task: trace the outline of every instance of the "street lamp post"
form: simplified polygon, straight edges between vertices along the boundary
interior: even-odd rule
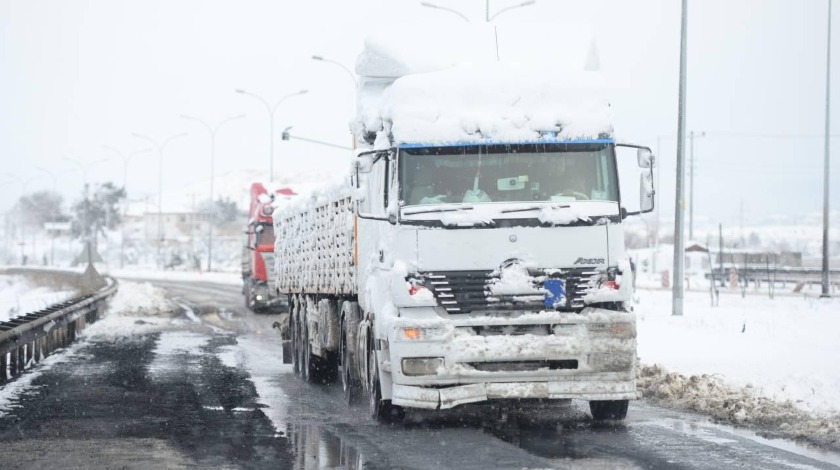
[[[536,0],[529,0],[510,6],[501,9],[492,15],[490,13],[490,0],[485,0],[485,22],[490,22],[504,12],[514,9],[529,6],[535,4]],[[420,3],[420,5],[428,8],[437,9],[455,14],[467,22],[470,22],[469,18],[460,12],[456,10],[429,2],[425,1]]]
[[[127,185],[127,173],[129,162],[134,156],[151,151],[150,149],[143,149],[135,151],[126,156],[122,151],[114,147],[108,146],[107,145],[102,147],[117,154],[121,158],[123,165],[123,189],[126,199],[123,205],[123,210],[121,228],[120,261],[120,268],[124,267],[125,256],[124,253],[126,233],[125,229],[128,200]]]
[[[211,141],[210,164],[210,218],[208,226],[208,242],[207,265],[207,271],[212,271],[212,249],[214,216],[215,212],[214,191],[214,176],[215,156],[216,134],[222,126],[234,120],[243,118],[245,115],[238,115],[229,117],[219,122],[214,126],[212,126],[202,119],[187,115],[181,115],[182,118],[194,121],[204,126],[210,135]]]
[[[159,270],[162,266],[161,251],[164,238],[163,228],[162,207],[162,187],[163,165],[163,156],[165,148],[172,140],[186,136],[186,132],[172,135],[160,142],[148,136],[136,133],[133,133],[133,136],[151,143],[157,151],[159,159],[158,186],[158,215],[157,213],[158,224],[157,237],[158,239],[156,264]]]
[[[830,95],[831,49],[831,24],[832,2],[829,0],[828,5],[828,30],[827,45],[826,68],[826,96],[825,115],[824,170],[823,211],[823,236],[822,259],[822,282],[821,297],[830,297],[829,272],[830,267],[829,248],[829,187],[830,179],[829,175],[830,165]]]
[[[695,132],[691,131],[689,134],[690,144],[690,154],[689,173],[690,177],[689,212],[689,240],[693,240],[693,226],[694,190],[695,188],[694,177],[696,169],[695,165],[694,146]],[[706,136],[706,132],[701,132],[696,136],[701,138]]]
[[[260,96],[242,89],[235,89],[236,93],[246,95],[258,100],[265,106],[269,116],[269,125],[270,129],[269,133],[270,141],[270,166],[269,164],[270,181],[273,181],[274,171],[273,173],[274,163],[274,119],[276,110],[282,102],[294,96],[302,95],[308,93],[308,90],[304,89],[284,96],[277,101],[272,107],[267,100]]]
[[[678,123],[677,152],[675,203],[674,259],[674,276],[672,288],[672,316],[683,316],[684,294],[683,290],[684,278],[684,255],[685,251],[684,228],[684,186],[685,173],[684,162],[685,158],[684,151],[684,144],[686,107],[685,98],[686,94],[687,28],[687,0],[682,0],[679,74]]]

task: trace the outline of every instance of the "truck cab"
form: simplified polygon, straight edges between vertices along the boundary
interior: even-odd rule
[[[501,398],[532,399],[584,399],[590,401],[592,412],[598,418],[624,418],[629,400],[636,398],[635,371],[636,364],[635,317],[629,307],[632,277],[626,255],[621,222],[625,217],[652,209],[652,156],[648,148],[618,145],[613,139],[559,140],[549,138],[532,142],[497,142],[443,145],[404,144],[359,156],[357,186],[368,191],[358,206],[358,239],[391,240],[387,248],[359,258],[358,272],[367,274],[360,301],[373,347],[358,353],[380,367],[381,394],[387,405],[437,409]],[[637,192],[621,195],[617,157],[634,159],[642,179]]]

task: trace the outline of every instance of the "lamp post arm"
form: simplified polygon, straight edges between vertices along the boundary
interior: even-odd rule
[[[445,7],[425,1],[420,3],[422,7],[423,6],[428,8],[437,9],[449,12],[454,14],[458,16],[468,23],[470,22],[469,18],[464,15],[456,10],[446,7]]]
[[[214,129],[205,121],[199,118],[188,115],[182,114],[181,117],[188,120],[194,121],[198,123],[204,127],[208,132],[212,134],[214,133]]]
[[[136,133],[131,134],[137,138],[144,140],[148,142],[160,153],[161,151],[161,146],[152,138],[148,136]]]
[[[161,145],[161,152],[163,152],[170,142],[176,139],[184,137],[188,135],[188,133],[179,133],[181,134],[172,135],[165,139]]]
[[[318,55],[313,55],[312,58],[314,60],[330,63],[335,65],[339,67],[346,72],[353,82],[356,87],[358,87],[358,82],[354,73],[347,67],[343,64],[339,62],[329,59],[323,57]]]
[[[273,117],[280,104],[290,98],[299,95],[305,94],[309,91],[304,89],[284,96],[278,100],[270,110],[271,117]]]
[[[487,19],[487,23],[493,20],[501,14],[507,11],[518,8],[529,6],[534,4],[536,0],[529,0],[531,1],[526,1],[519,4],[507,7],[502,9],[498,11]]]
[[[265,107],[270,114],[272,111],[271,105],[262,97],[253,93],[241,89],[237,89],[236,92],[253,98],[261,102]]]
[[[213,130],[214,133],[219,131],[224,125],[232,121],[244,118],[246,114],[239,114],[241,115],[232,116],[224,119],[217,124]]]

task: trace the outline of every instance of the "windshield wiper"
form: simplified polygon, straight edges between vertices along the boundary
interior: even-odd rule
[[[445,207],[441,208],[425,209],[417,210],[409,212],[403,212],[403,215],[413,215],[429,213],[453,212],[469,210],[473,210],[475,208],[472,206],[461,206],[459,207]]]
[[[511,213],[524,212],[542,209],[545,208],[557,209],[570,208],[570,205],[534,205],[536,206],[531,206],[523,208],[507,209],[500,211],[502,213]]]

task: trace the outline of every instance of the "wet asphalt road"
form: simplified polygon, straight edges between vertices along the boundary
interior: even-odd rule
[[[702,417],[665,410],[641,402],[633,403],[625,423],[597,425],[590,420],[584,402],[542,412],[513,413],[489,407],[462,408],[441,413],[412,412],[404,425],[382,426],[366,416],[365,406],[349,409],[343,404],[340,386],[310,386],[295,378],[289,365],[281,365],[278,333],[270,327],[276,315],[256,315],[245,310],[237,286],[157,281],[181,307],[167,315],[147,320],[160,326],[132,334],[90,335],[56,357],[59,362],[42,371],[16,399],[15,407],[0,418],[0,468],[180,468],[189,467],[246,468],[683,468],[713,469],[736,468],[840,468],[840,456],[802,447],[786,441],[767,441],[747,432],[712,424]]]

